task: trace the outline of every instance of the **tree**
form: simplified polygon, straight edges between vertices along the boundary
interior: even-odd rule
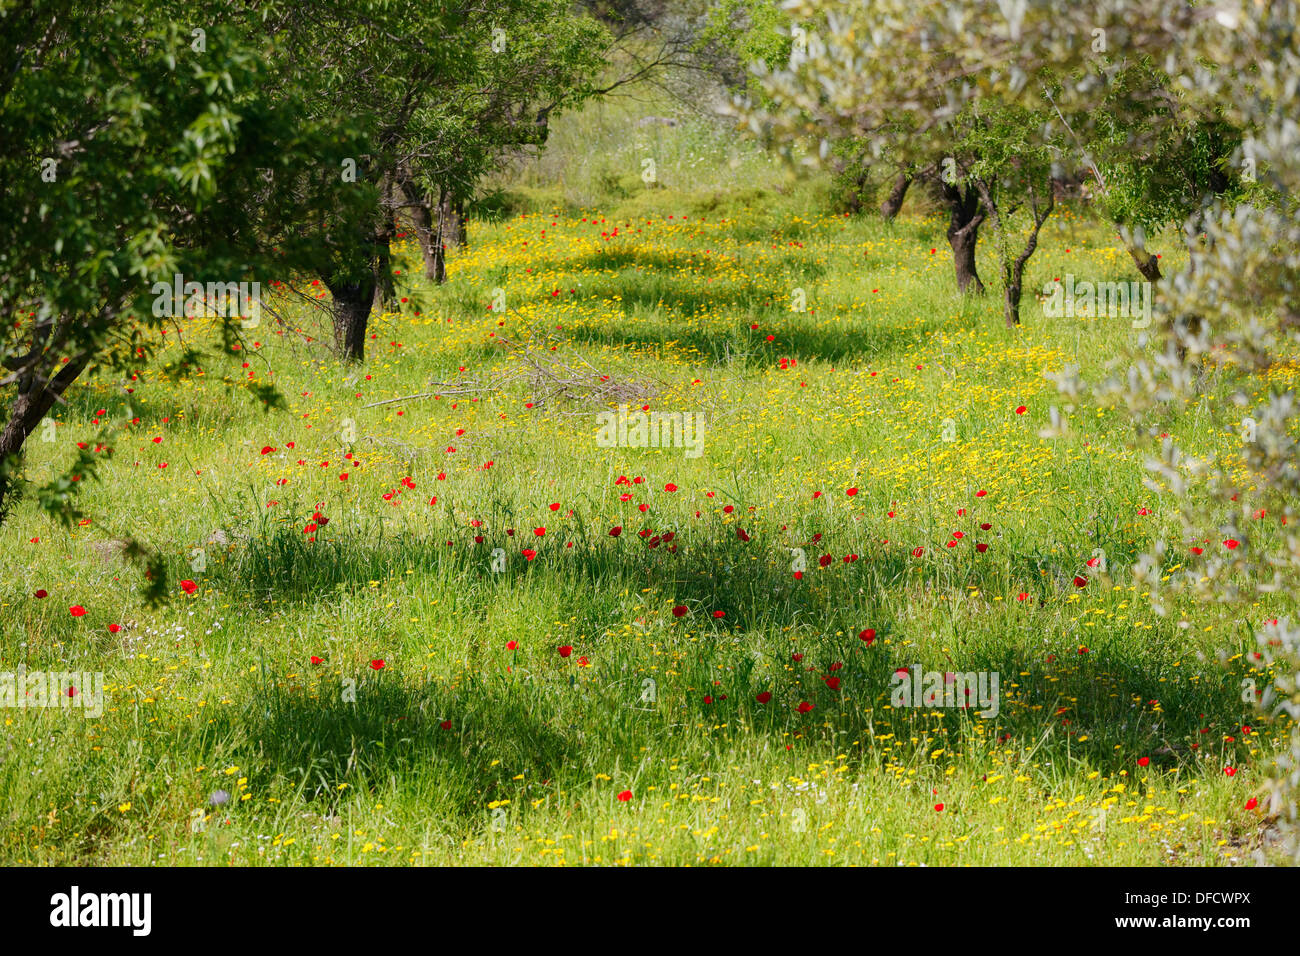
[[[863,100],[882,99],[910,111],[920,129],[938,125],[974,103],[1017,102],[1031,109],[1059,111],[1083,143],[1106,138],[1105,92],[1137,62],[1158,66],[1156,81],[1134,83],[1125,96],[1145,108],[1142,123],[1123,124],[1124,148],[1141,157],[1188,122],[1224,123],[1241,143],[1231,161],[1252,189],[1252,201],[1235,205],[1209,190],[1185,225],[1190,264],[1160,284],[1159,321],[1136,335],[1133,347],[1098,391],[1123,401],[1143,440],[1154,444],[1152,487],[1167,489],[1182,505],[1182,542],[1157,541],[1133,570],[1158,612],[1186,619],[1210,603],[1236,608],[1256,634],[1258,667],[1273,678],[1260,697],[1268,710],[1300,718],[1300,625],[1280,617],[1261,624],[1255,602],[1267,605],[1275,594],[1300,592],[1300,488],[1299,403],[1266,376],[1300,345],[1300,76],[1300,2],[1235,0],[1171,6],[1160,0],[1116,0],[1101,6],[1051,2],[998,5],[1003,16],[987,19],[988,9],[951,0],[879,0],[868,9],[842,0],[798,0],[791,15],[825,29],[827,54],[804,73],[781,72],[768,79],[786,109],[764,121],[788,137],[818,132],[803,118],[814,110],[826,126],[851,124]],[[1234,403],[1200,403],[1221,428],[1228,414],[1248,413],[1240,428],[1244,478],[1223,461],[1189,455],[1159,430],[1159,417],[1204,397],[1203,359],[1213,351]],[[1300,727],[1292,725],[1290,750],[1279,758],[1268,807],[1286,823],[1290,848],[1300,857]],[[1185,543],[1207,538],[1233,544],[1187,555]],[[1068,373],[1059,382],[1066,394],[1079,395],[1084,385]],[[1030,80],[1049,68],[1063,80],[1053,88]],[[1168,108],[1170,90],[1181,90],[1178,110]],[[913,53],[927,46],[942,53],[929,59]],[[927,94],[938,86],[949,92],[939,103]]]
[[[546,118],[588,96],[604,32],[591,18],[572,14],[563,0],[437,0],[410,6],[381,0],[325,0],[277,22],[276,33],[288,91],[306,93],[314,121],[329,127],[352,121],[362,129],[363,153],[355,157],[358,180],[369,183],[378,197],[373,207],[346,220],[313,225],[308,234],[320,257],[315,269],[332,293],[336,348],[347,361],[362,360],[370,311],[378,293],[382,300],[391,276],[389,249],[395,215],[409,211],[422,247],[426,274],[437,282],[445,278],[444,245],[453,211],[469,196],[480,177],[501,162],[505,150],[520,143],[544,141]]]
[[[0,175],[7,186],[0,195],[0,400],[0,519],[15,504],[25,444],[75,381],[86,375],[127,377],[151,360],[162,328],[177,321],[190,299],[182,283],[250,284],[302,264],[282,223],[297,217],[320,218],[341,208],[334,180],[337,155],[354,149],[341,128],[325,131],[300,121],[306,105],[293,96],[269,95],[264,42],[250,26],[208,9],[200,18],[130,0],[95,5],[49,0],[0,0]],[[35,492],[42,506],[68,524],[80,516],[73,493],[111,450],[112,428],[106,424],[96,444],[79,450],[62,474]],[[227,354],[253,316],[246,298],[225,313],[221,343]],[[204,355],[189,348],[165,369],[176,376],[195,370]],[[180,276],[186,302],[161,300],[155,285],[169,290]],[[267,408],[277,399],[274,392],[252,383],[244,387]]]

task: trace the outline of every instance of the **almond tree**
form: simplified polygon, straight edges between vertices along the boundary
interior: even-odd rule
[[[336,184],[338,159],[356,150],[342,127],[325,130],[301,121],[307,110],[301,98],[266,93],[270,82],[264,34],[196,8],[187,16],[143,2],[72,3],[65,0],[0,0],[0,214],[0,520],[13,508],[20,487],[24,446],[76,381],[90,375],[123,380],[150,363],[162,328],[175,324],[181,303],[159,314],[154,282],[266,281],[309,261],[293,254],[283,222],[347,210]],[[68,524],[80,516],[73,493],[111,450],[112,430],[107,425],[97,441],[74,453],[60,475],[33,492],[42,506]],[[204,354],[187,348],[165,368],[178,376],[197,368]],[[241,335],[241,315],[227,314],[221,328],[225,354]],[[278,396],[252,383],[241,386],[267,408]]]
[[[1158,610],[1190,628],[1197,608],[1216,603],[1235,608],[1257,633],[1263,706],[1300,718],[1300,623],[1259,614],[1280,596],[1300,593],[1300,447],[1300,405],[1267,374],[1300,346],[1300,113],[1300,1],[1226,0],[1173,7],[1162,0],[1112,0],[1096,5],[1053,0],[1009,0],[992,9],[948,0],[879,0],[868,7],[843,0],[795,0],[791,15],[822,30],[827,54],[799,70],[773,71],[764,81],[781,108],[751,121],[782,136],[825,138],[825,130],[872,133],[859,122],[862,102],[884,102],[912,115],[919,130],[939,126],[973,103],[1022,103],[1026,108],[1057,111],[1084,143],[1120,134],[1124,147],[1142,156],[1188,121],[1225,124],[1241,142],[1230,162],[1252,188],[1251,202],[1235,204],[1209,189],[1184,227],[1190,263],[1160,283],[1159,321],[1141,333],[1100,392],[1121,400],[1153,450],[1151,487],[1174,495],[1182,510],[1182,541],[1158,541],[1134,570]],[[1159,418],[1196,401],[1212,424],[1239,428],[1242,474],[1227,461],[1187,454],[1173,438],[1160,438]],[[1290,751],[1280,757],[1267,808],[1289,824],[1289,844],[1299,857],[1300,730],[1292,730]],[[1126,91],[1128,102],[1150,105],[1132,125],[1100,109],[1113,85],[1126,78],[1134,63],[1153,64],[1159,75]],[[1209,402],[1205,360],[1213,353],[1233,402]],[[1062,375],[1059,386],[1072,397],[1084,388],[1075,375]],[[1188,544],[1206,539],[1231,543],[1188,554]],[[1055,87],[1034,81],[1047,69],[1061,78]],[[1179,109],[1159,110],[1176,90]]]

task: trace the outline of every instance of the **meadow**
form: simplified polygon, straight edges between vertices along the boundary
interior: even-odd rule
[[[150,368],[127,380],[92,379],[74,388],[49,441],[30,443],[27,477],[40,482],[109,422],[122,424],[97,480],[80,492],[88,518],[71,531],[50,523],[27,501],[0,530],[0,662],[5,670],[105,672],[104,715],[91,720],[73,708],[0,710],[0,861],[9,864],[1233,865],[1270,855],[1271,829],[1255,799],[1290,725],[1262,721],[1247,701],[1256,626],[1294,610],[1295,596],[1278,593],[1247,622],[1208,606],[1181,608],[1192,628],[1156,613],[1130,573],[1138,554],[1177,527],[1175,499],[1149,478],[1124,409],[1059,394],[1049,375],[1075,363],[1094,382],[1136,339],[1127,319],[1049,315],[1031,298],[1017,331],[1004,329],[991,258],[981,258],[987,298],[958,297],[942,219],[913,204],[894,224],[829,212],[826,181],[788,182],[771,163],[690,121],[628,135],[588,112],[556,126],[556,147],[475,208],[468,248],[450,253],[445,286],[425,282],[409,236],[397,243],[397,301],[372,319],[365,365],[344,366],[329,351],[328,319],[297,296],[278,295],[244,343],[177,382]],[[1123,246],[1081,206],[1067,205],[1047,224],[1028,288],[1070,275],[1121,282],[1137,278]],[[1001,704],[991,718],[973,708],[895,706],[893,674],[915,667],[942,674],[998,673]],[[597,413],[619,407],[704,416],[701,450],[601,446]],[[120,543],[131,534],[168,556],[170,602],[150,608]],[[1228,455],[1240,442],[1197,405],[1163,423],[1194,449]],[[215,317],[180,319],[162,355],[218,340]],[[654,138],[659,182],[640,180],[635,136]],[[273,383],[288,407],[263,411],[240,386]],[[1290,389],[1300,365],[1275,367],[1269,384]],[[1065,434],[1046,435],[1054,407],[1070,419]]]

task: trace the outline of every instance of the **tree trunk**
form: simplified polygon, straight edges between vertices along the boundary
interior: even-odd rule
[[[443,227],[444,245],[459,247],[464,247],[467,241],[465,231],[465,221],[463,201],[449,190],[443,192],[442,202],[440,206],[440,215],[443,221]]]
[[[17,473],[22,464],[25,442],[66,390],[89,364],[89,355],[73,357],[43,386],[35,374],[25,374],[19,382],[19,391],[10,408],[9,416],[0,433],[0,524],[4,521],[16,501]]]
[[[396,226],[393,213],[394,207],[394,184],[390,175],[385,174],[380,224],[374,239],[376,250],[375,279],[376,277],[373,305],[374,310],[382,314],[389,309],[395,297],[392,266],[391,243],[396,231]]]
[[[1056,181],[1050,178],[1046,185],[1045,197],[1040,204],[1036,192],[1030,187],[1029,196],[1033,220],[1031,229],[1023,249],[1013,260],[1007,260],[1003,253],[1004,313],[1007,328],[1012,329],[1019,325],[1024,273],[1026,265],[1036,249],[1041,228],[1054,209]],[[1006,238],[1002,231],[1003,221],[994,211],[993,222],[1001,237],[1000,246],[1005,243]],[[985,200],[986,207],[994,208],[994,201],[986,185],[981,187],[981,193]]]
[[[906,172],[900,172],[895,180],[891,191],[880,207],[881,214],[886,222],[892,222],[899,212],[904,201],[907,192],[912,182],[912,176]]]
[[[426,259],[426,275],[439,285],[446,282],[445,255],[446,231],[451,217],[447,191],[440,187],[437,208],[436,224],[432,236],[431,248],[432,260],[432,275],[429,274],[429,264]]]
[[[1162,278],[1157,257],[1143,249],[1128,244],[1127,248],[1142,276],[1150,282],[1159,282]]]
[[[358,362],[363,361],[368,320],[375,297],[376,283],[373,274],[368,279],[358,282],[340,282],[327,280],[326,284],[333,297],[333,320],[335,343],[338,353],[348,362]]]
[[[406,205],[409,210],[421,251],[425,278],[436,281],[439,270],[439,255],[435,253],[435,237],[436,227],[427,196],[411,179],[405,179],[400,184]]]
[[[975,257],[979,228],[985,218],[980,209],[980,198],[974,187],[969,185],[963,190],[952,184],[942,182],[942,197],[949,207],[950,221],[947,231],[947,237],[953,252],[956,281],[959,291],[963,293],[984,294],[985,288],[978,274]]]

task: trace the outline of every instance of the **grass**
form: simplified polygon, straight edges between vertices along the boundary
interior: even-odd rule
[[[27,476],[41,481],[106,419],[131,419],[83,501],[93,520],[70,532],[47,523],[29,502],[0,531],[0,669],[104,671],[107,703],[98,721],[69,710],[0,710],[0,862],[45,864],[538,864],[1223,865],[1246,862],[1265,843],[1266,821],[1247,805],[1290,727],[1262,722],[1242,699],[1256,624],[1294,610],[1295,596],[1276,595],[1248,622],[1209,608],[1181,608],[1194,627],[1154,614],[1129,572],[1139,552],[1176,527],[1176,501],[1145,478],[1124,412],[1081,399],[1062,438],[1038,436],[1062,398],[1043,374],[1077,362],[1091,380],[1134,339],[1126,320],[1046,317],[1031,299],[1021,330],[1005,332],[998,301],[956,297],[940,219],[914,216],[894,224],[818,214],[824,184],[773,193],[781,179],[746,153],[747,181],[675,182],[653,189],[628,183],[599,206],[599,175],[565,186],[539,172],[511,200],[532,211],[475,221],[440,290],[410,276],[417,250],[399,248],[401,311],[374,317],[365,367],[338,365],[320,316],[297,309],[292,328],[267,321],[247,344],[178,385],[145,371],[132,381],[88,380],[60,412],[55,441],[32,443]],[[598,446],[595,402],[541,398],[502,338],[645,390],[651,410],[705,415],[704,453]],[[1036,289],[1059,275],[1131,280],[1131,262],[1105,231],[1068,209],[1048,224],[1027,285]],[[891,705],[892,672],[910,667],[1000,674],[999,714]],[[137,575],[105,544],[130,532],[168,556],[174,600],[156,610],[140,602]],[[1235,443],[1210,403],[1162,423],[1194,447],[1230,454]],[[272,381],[289,399],[283,413],[254,408],[237,385]],[[723,147],[684,126],[664,156]],[[467,381],[503,387],[374,405]],[[186,339],[214,341],[213,319],[183,320]],[[1296,366],[1274,369],[1272,387],[1291,388]],[[580,149],[587,119],[559,134]]]

